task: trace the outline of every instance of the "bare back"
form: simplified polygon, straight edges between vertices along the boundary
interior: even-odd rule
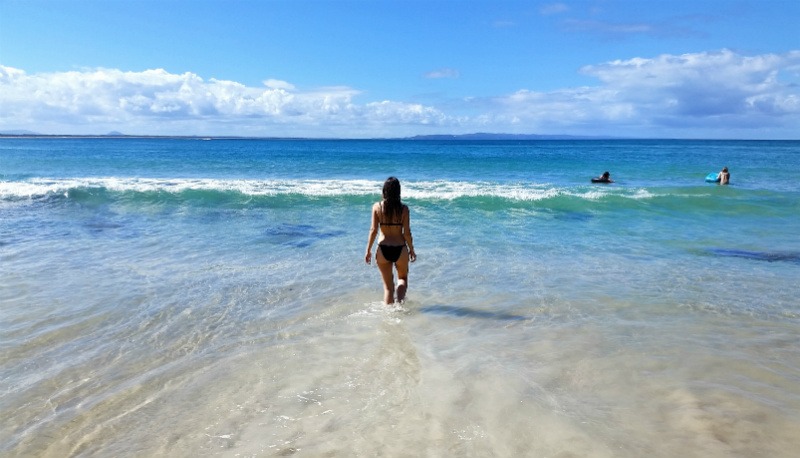
[[[401,221],[387,221],[383,211],[382,202],[374,203],[373,210],[373,227],[379,227],[380,231],[380,235],[378,241],[379,244],[398,246],[408,244],[410,237],[409,210],[407,206],[403,204],[402,211]]]

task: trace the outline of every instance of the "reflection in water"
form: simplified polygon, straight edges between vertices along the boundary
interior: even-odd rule
[[[303,224],[282,224],[266,231],[266,237],[272,243],[280,245],[285,245],[302,248],[310,246],[318,240],[342,236],[346,232],[341,230],[321,230],[314,226]]]
[[[771,262],[783,261],[796,263],[800,264],[800,252],[782,251],[753,251],[733,249],[712,248],[708,251],[716,256],[735,257]]]
[[[510,321],[520,321],[530,319],[530,317],[522,315],[500,312],[495,312],[475,309],[467,307],[459,307],[443,305],[433,305],[419,308],[420,312],[447,315],[462,317],[479,318]]]

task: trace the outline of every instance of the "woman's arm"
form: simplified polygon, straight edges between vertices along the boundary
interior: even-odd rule
[[[412,263],[416,260],[416,256],[413,243],[413,237],[410,228],[410,211],[408,206],[404,206],[403,229],[403,234],[406,244],[408,248],[409,255],[409,259]]]
[[[372,210],[371,221],[371,225],[368,238],[368,243],[366,249],[365,257],[365,261],[368,265],[371,263],[372,251],[372,246],[376,238],[378,230],[379,224],[377,209],[376,208],[378,204],[374,204]]]

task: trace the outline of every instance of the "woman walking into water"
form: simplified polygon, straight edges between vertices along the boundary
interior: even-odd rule
[[[408,286],[408,272],[409,262],[414,262],[416,258],[410,226],[409,208],[401,202],[401,186],[399,180],[394,177],[389,177],[384,184],[382,193],[383,200],[374,204],[372,208],[371,225],[365,257],[365,262],[370,265],[372,256],[372,246],[380,228],[380,236],[376,253],[376,261],[381,274],[384,286],[384,303],[390,304],[395,302],[394,269],[396,269],[398,282],[396,291],[397,301],[403,302]]]

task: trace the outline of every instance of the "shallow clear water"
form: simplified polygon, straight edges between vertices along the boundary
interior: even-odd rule
[[[124,139],[4,139],[0,141],[0,407],[6,419],[0,438],[0,454],[14,456],[265,456],[280,454],[370,456],[792,456],[800,443],[800,239],[800,142],[630,141],[476,142]],[[410,208],[418,260],[411,268],[409,298],[401,307],[384,306],[378,270],[362,263],[371,207],[388,175],[398,175]],[[732,169],[732,186],[703,183],[704,176],[726,165]],[[588,179],[610,169],[615,185],[590,185]]]

